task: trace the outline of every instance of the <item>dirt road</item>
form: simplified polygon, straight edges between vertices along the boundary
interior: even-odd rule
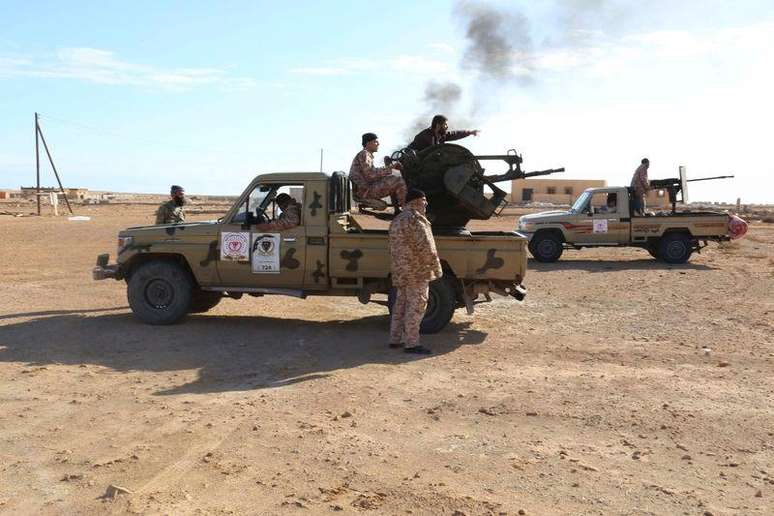
[[[524,305],[503,298],[479,307],[473,317],[459,312],[447,330],[424,340],[436,353],[425,359],[386,349],[387,316],[384,308],[336,298],[300,300],[278,297],[224,301],[212,311],[167,328],[140,324],[128,311],[124,283],[91,281],[90,269],[98,252],[114,251],[117,230],[149,221],[148,207],[82,208],[92,221],[70,223],[64,218],[0,218],[0,511],[11,514],[134,513],[272,514],[371,513],[406,514],[772,514],[774,494],[774,225],[754,225],[745,240],[719,248],[715,244],[684,266],[666,266],[638,250],[568,251],[557,265],[530,264]],[[491,223],[512,229],[513,216]]]

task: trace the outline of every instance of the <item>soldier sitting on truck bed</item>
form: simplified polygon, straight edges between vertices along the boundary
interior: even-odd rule
[[[349,176],[354,188],[354,196],[356,200],[380,199],[389,196],[397,199],[401,206],[404,202],[406,193],[406,184],[401,176],[393,172],[393,168],[399,170],[403,167],[399,162],[394,162],[385,167],[374,167],[373,162],[374,158],[373,153],[379,149],[379,143],[377,135],[373,133],[366,133],[362,135],[363,148],[354,158],[351,165]]]
[[[170,195],[171,199],[161,204],[157,210],[155,224],[166,224],[181,223],[185,222],[185,215],[184,206],[186,201],[183,187],[176,185],[172,185],[170,189]]]
[[[285,193],[280,193],[275,199],[276,204],[282,211],[278,218],[271,222],[256,225],[256,230],[265,232],[274,231],[284,231],[300,225],[300,217],[301,207],[298,202],[289,195]]]
[[[431,126],[418,133],[408,147],[416,152],[418,152],[432,146],[442,144],[446,142],[461,139],[471,135],[478,136],[479,130],[464,130],[448,131],[448,119],[442,115],[437,115],[432,118]]]

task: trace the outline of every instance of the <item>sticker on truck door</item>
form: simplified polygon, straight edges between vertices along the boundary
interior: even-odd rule
[[[595,219],[593,222],[593,233],[608,233],[608,219]]]
[[[249,261],[249,256],[250,234],[247,232],[223,232],[221,235],[221,260],[228,261]]]
[[[252,273],[280,273],[280,233],[262,234],[252,233]]]

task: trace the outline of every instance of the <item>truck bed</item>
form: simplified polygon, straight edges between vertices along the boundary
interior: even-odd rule
[[[448,236],[435,236],[436,244],[441,260],[446,262],[457,277],[463,279],[478,279],[512,281],[518,283],[524,278],[527,265],[527,238],[515,232],[491,231],[478,231],[468,235]],[[364,216],[355,216],[354,224],[346,231],[330,232],[329,254],[330,274],[332,278],[363,277],[385,278],[385,271],[390,271],[390,260],[388,248],[388,233],[389,223],[372,217]],[[361,269],[361,262],[366,265],[369,269]],[[370,256],[370,260],[361,260],[366,255]]]

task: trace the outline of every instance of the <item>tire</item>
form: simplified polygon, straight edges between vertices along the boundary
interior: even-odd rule
[[[528,247],[531,254],[538,262],[549,263],[556,262],[561,256],[563,252],[563,244],[562,240],[556,233],[550,232],[537,233],[530,241]]]
[[[658,254],[659,258],[668,263],[673,264],[682,264],[687,262],[693,252],[693,246],[690,236],[680,233],[671,233],[663,236],[658,243]]]
[[[457,304],[455,290],[451,282],[446,278],[442,277],[430,283],[429,288],[428,304],[425,313],[425,315],[420,325],[420,333],[425,334],[431,334],[438,333],[449,323],[453,316]],[[388,293],[388,308],[391,315],[396,297],[396,290],[393,286]]]
[[[197,289],[193,293],[190,307],[188,313],[204,313],[215,307],[224,297],[221,292],[202,291]]]
[[[130,307],[135,315],[143,322],[154,325],[168,325],[177,322],[186,315],[191,307],[193,288],[193,282],[189,272],[176,263],[168,261],[152,261],[141,265],[132,273],[128,283],[127,295]]]

